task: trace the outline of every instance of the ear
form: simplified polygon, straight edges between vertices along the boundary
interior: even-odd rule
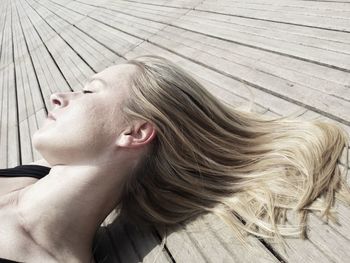
[[[119,136],[116,141],[116,144],[121,147],[125,147],[132,148],[139,147],[145,145],[149,143],[154,139],[156,135],[156,131],[155,127],[151,123],[144,121],[137,121],[130,126],[125,129]]]

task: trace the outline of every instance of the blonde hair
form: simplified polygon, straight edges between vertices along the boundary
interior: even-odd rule
[[[131,219],[158,225],[171,226],[191,220],[205,213],[213,213],[221,218],[233,228],[242,242],[246,233],[266,238],[300,235],[305,238],[307,215],[310,211],[320,211],[324,217],[331,217],[334,196],[345,201],[349,201],[349,192],[345,179],[347,163],[342,177],[338,163],[343,150],[347,151],[349,138],[347,133],[339,126],[317,120],[309,121],[299,120],[289,116],[271,119],[256,113],[240,111],[221,102],[210,93],[193,77],[184,70],[169,60],[158,56],[149,55],[135,58],[126,62],[137,67],[131,83],[131,94],[124,106],[124,111],[128,119],[140,118],[151,122],[156,128],[157,136],[141,167],[129,178],[120,204],[121,214]],[[300,224],[291,227],[285,224],[286,210],[294,210],[300,217]]]

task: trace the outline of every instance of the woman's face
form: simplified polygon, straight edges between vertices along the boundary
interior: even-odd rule
[[[108,151],[115,150],[115,141],[125,125],[120,107],[121,103],[128,97],[130,79],[137,66],[126,64],[120,64],[108,68],[96,74],[92,77],[81,91],[52,94],[50,100],[54,107],[51,112],[55,120],[48,118],[40,129],[36,131],[33,137],[33,145],[51,165],[75,163],[90,163],[98,157],[102,156]]]

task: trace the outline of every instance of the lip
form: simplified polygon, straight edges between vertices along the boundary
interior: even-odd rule
[[[56,119],[52,113],[50,112],[49,111],[47,118],[49,119],[56,120]]]

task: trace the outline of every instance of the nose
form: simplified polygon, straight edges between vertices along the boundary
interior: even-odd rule
[[[65,107],[69,104],[72,99],[77,97],[80,96],[81,96],[81,92],[77,91],[72,91],[74,92],[58,92],[51,94],[50,98],[50,102],[51,102],[53,106],[64,107]]]
[[[67,105],[67,98],[60,93],[52,93],[50,97],[50,102],[54,105],[52,106],[58,105],[58,107],[63,107]]]

